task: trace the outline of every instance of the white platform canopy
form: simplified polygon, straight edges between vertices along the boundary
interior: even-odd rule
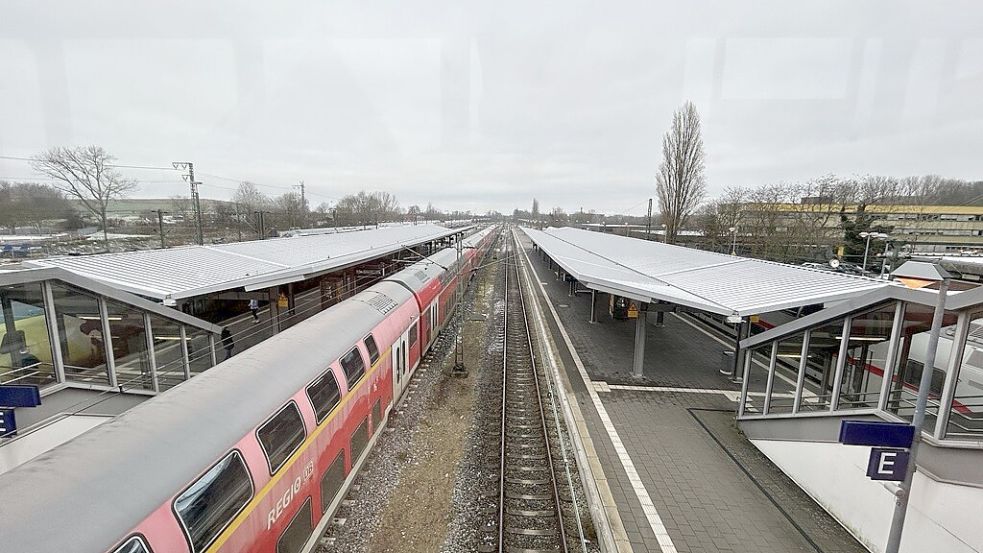
[[[522,228],[536,245],[569,274],[588,288],[646,302],[666,302],[728,316],[746,316],[802,306],[843,300],[894,284],[887,281],[699,250],[657,242],[565,227],[543,231]]]
[[[451,229],[431,224],[386,227],[360,231],[281,238],[217,245],[197,246],[73,257],[59,257],[28,262],[35,267],[57,267],[125,291],[156,299],[181,299],[214,292],[243,288],[247,291],[303,280],[317,274],[348,267],[461,232],[462,228]]]

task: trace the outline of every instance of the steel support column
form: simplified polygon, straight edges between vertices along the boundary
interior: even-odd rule
[[[103,338],[103,345],[106,364],[106,370],[108,371],[109,385],[114,388],[118,386],[118,381],[116,371],[111,330],[108,318],[108,306],[104,297],[100,296],[98,299],[98,303],[100,315]]]
[[[590,316],[589,323],[597,323],[596,314],[596,290],[591,289],[591,299]]]
[[[190,369],[190,362],[188,345],[187,340],[187,334],[184,325],[180,325],[180,336],[182,355],[184,374],[184,380],[190,380],[191,376]]]
[[[641,378],[643,375],[644,358],[646,325],[646,320],[647,312],[640,309],[636,321],[634,350],[633,363],[633,376]]]
[[[51,285],[49,281],[42,281],[42,287],[44,298],[44,303],[45,317],[49,334],[49,341],[51,345],[52,361],[56,376],[56,381],[61,383],[66,381],[63,352],[61,345],[62,341],[58,322],[58,316],[56,312]]]
[[[160,392],[157,370],[156,355],[154,347],[152,323],[149,313],[144,312],[143,317],[145,332],[145,340],[150,368],[150,373],[152,389],[155,393]]]
[[[852,322],[852,317],[847,316],[844,320],[836,363],[831,393],[829,411],[834,411],[838,409],[841,384],[847,356],[849,349],[849,341]]]

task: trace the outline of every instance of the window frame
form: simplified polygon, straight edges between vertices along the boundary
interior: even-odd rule
[[[344,396],[337,378],[332,368],[329,367],[328,370],[323,373],[317,378],[309,383],[305,388],[305,394],[314,412],[317,425],[319,425],[326,421],[335,410],[341,403]],[[331,378],[337,391],[337,399],[334,404],[328,410],[323,417],[319,417],[319,410],[312,397],[310,391],[314,384],[329,376]]]
[[[142,546],[145,553],[154,553],[143,533],[134,533],[129,535],[123,540],[113,549],[112,548],[111,553],[120,553],[124,547],[125,547],[135,540]]]
[[[367,371],[365,360],[360,349],[357,344],[352,349],[347,352],[340,358],[338,362],[345,374],[346,382],[349,392],[353,390],[356,384],[360,382],[364,377]],[[361,364],[362,369],[359,375],[354,379],[352,379],[347,368],[344,363],[343,360],[354,352],[356,353]]]
[[[348,450],[351,457],[351,464],[353,468],[358,461],[369,449],[369,445],[372,435],[370,432],[370,420],[371,416],[367,414],[358,424],[348,437]],[[355,436],[359,433],[359,429],[364,429],[365,438],[365,442],[356,455],[355,449]]]
[[[213,545],[215,541],[245,509],[255,497],[255,484],[244,455],[240,449],[234,448],[218,459],[175,495],[171,502],[171,510],[183,532],[191,553],[201,553]],[[248,478],[250,494],[248,499],[233,515],[230,519],[212,539],[205,545],[201,551],[195,548],[190,532],[184,519],[180,514],[176,506],[178,499],[195,485],[205,475],[228,458],[237,455]]]
[[[408,334],[408,347],[411,348],[420,340],[418,335],[419,331],[419,319],[418,319],[413,321],[413,322],[410,326]]]
[[[267,465],[270,471],[270,476],[272,476],[286,465],[287,461],[297,452],[304,443],[309,435],[303,419],[303,415],[296,401],[291,399],[256,428],[254,432],[255,437],[261,448],[267,461]],[[275,419],[279,415],[292,405],[300,421],[303,432],[302,439],[292,451],[288,454],[280,465],[274,469],[272,466],[272,460],[266,447],[259,435],[260,430]]]
[[[369,355],[369,362],[368,367],[370,368],[376,364],[381,357],[377,342],[371,332],[363,338],[363,343],[367,352]],[[371,340],[372,347],[368,347]],[[373,354],[373,349],[375,353]]]
[[[344,487],[345,480],[348,478],[349,474],[345,469],[346,456],[350,449],[342,447],[322,474],[319,484],[319,494],[321,498],[321,515],[326,514],[329,508]],[[338,488],[332,496],[330,500],[325,505],[324,490],[324,481],[330,471],[340,460],[341,471],[341,482]]]
[[[313,503],[312,496],[308,495],[304,502],[285,527],[277,539],[275,550],[276,553],[279,553],[281,543],[284,537],[292,527],[294,523],[298,521],[298,518],[304,511],[307,507],[308,518],[307,522],[312,531],[316,529],[313,513]]]

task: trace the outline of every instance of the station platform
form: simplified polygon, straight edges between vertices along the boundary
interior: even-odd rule
[[[643,378],[632,377],[635,320],[613,320],[607,313],[607,295],[597,298],[597,323],[590,323],[590,294],[569,295],[569,287],[548,268],[526,236],[517,233],[532,275],[542,317],[556,349],[576,417],[583,417],[581,436],[617,551],[653,552],[860,553],[868,550],[765,457],[738,430],[734,418],[741,387],[720,372],[723,351],[733,346],[710,334],[686,315],[665,314],[664,326],[647,325]]]

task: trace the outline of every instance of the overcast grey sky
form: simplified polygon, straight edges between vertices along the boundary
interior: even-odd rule
[[[662,135],[676,106],[689,98],[703,115],[709,191],[718,195],[725,187],[802,179],[826,173],[936,174],[979,179],[983,142],[983,1],[683,1],[669,2],[391,1],[385,2],[193,1],[179,8],[176,2],[3,0],[0,4],[0,156],[28,156],[54,145],[100,144],[126,164],[158,166],[185,159],[195,162],[204,197],[228,198],[237,180],[254,180],[276,195],[303,178],[314,204],[363,189],[391,191],[402,203],[474,210],[528,208],[534,195],[542,206],[641,214],[653,191]],[[127,173],[143,182],[135,196],[164,196],[187,192],[175,172],[134,170]],[[33,174],[26,163],[0,159],[0,178],[28,178]]]

